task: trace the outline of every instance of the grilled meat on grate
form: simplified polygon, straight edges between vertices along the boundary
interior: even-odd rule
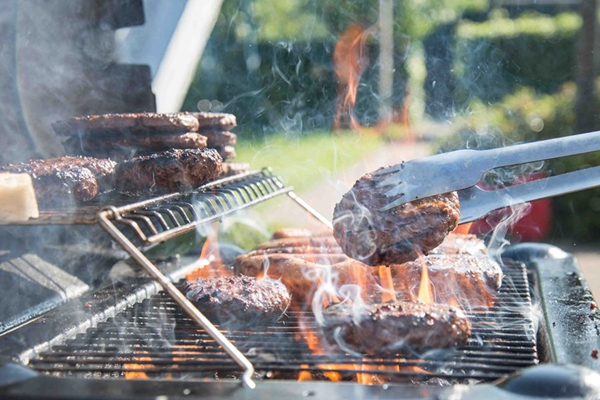
[[[433,290],[434,301],[440,303],[457,302],[467,309],[474,306],[492,306],[496,294],[501,286],[503,275],[502,269],[493,259],[486,255],[452,254],[454,255],[429,255],[403,264],[390,266],[397,298],[405,300],[417,299],[420,286],[423,268],[427,269],[428,278]]]
[[[452,306],[440,304],[429,304],[414,302],[395,301],[386,303],[358,305],[354,308],[352,304],[340,303],[329,306],[323,311],[324,323],[322,334],[329,344],[336,346],[345,351],[349,350],[362,354],[376,355],[388,353],[413,351],[422,352],[428,349],[449,347],[467,344],[471,331],[469,321],[461,310]]]
[[[249,253],[236,257],[234,268],[239,273],[250,276],[259,276],[266,275],[274,279],[281,279],[292,295],[292,306],[301,309],[310,309],[316,291],[322,284],[333,284],[340,286],[347,284],[364,284],[365,288],[364,297],[377,299],[380,294],[379,290],[368,290],[379,287],[379,281],[375,269],[369,267],[360,262],[350,259],[343,253],[333,237],[328,236],[320,237],[294,237],[271,240],[256,247]]]
[[[221,276],[212,278],[200,278],[194,281],[185,283],[183,288],[188,299],[195,303],[200,311],[210,319],[226,327],[255,325],[259,326],[274,322],[282,316],[290,304],[290,295],[285,287],[280,281],[268,279],[258,280],[254,278],[245,276]]]
[[[123,193],[137,194],[142,193],[163,193],[179,191],[194,188],[218,178],[222,172],[222,159],[214,149],[172,149],[146,156],[140,156],[122,162],[117,165],[114,176],[114,185],[116,189]]]
[[[385,211],[380,209],[391,200],[377,188],[375,178],[371,174],[367,174],[357,181],[350,191],[345,194],[340,202],[335,206],[333,222],[334,226],[334,236],[346,254],[350,257],[373,266],[385,264],[401,263],[414,260],[422,253],[426,254],[442,243],[447,234],[457,226],[459,215],[459,206],[458,195],[454,192],[414,201]]]

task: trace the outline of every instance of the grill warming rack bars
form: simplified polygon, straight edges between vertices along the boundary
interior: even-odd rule
[[[298,204],[326,226],[331,227],[331,223],[291,191],[292,187],[286,187],[280,179],[271,173],[270,169],[263,169],[226,178],[206,184],[189,193],[175,193],[119,207],[109,206],[98,213],[98,222],[109,234],[165,291],[185,312],[193,321],[201,326],[224,350],[227,354],[243,371],[242,384],[252,389],[256,386],[252,379],[254,368],[252,364],[182,293],[156,266],[152,261],[145,256],[139,247],[157,244],[195,230],[200,225],[220,220],[226,216],[281,195],[286,194]]]

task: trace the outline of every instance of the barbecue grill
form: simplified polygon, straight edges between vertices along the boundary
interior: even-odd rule
[[[494,255],[501,264],[505,275],[492,307],[473,307],[465,312],[472,324],[472,337],[466,345],[422,353],[399,353],[377,356],[360,356],[333,349],[316,351],[313,344],[321,332],[312,312],[289,310],[277,321],[266,325],[228,330],[211,323],[181,294],[180,285],[200,271],[215,268],[216,260],[198,257],[205,227],[280,198],[288,198],[286,205],[329,227],[331,222],[319,214],[268,168],[221,179],[191,191],[137,199],[109,192],[84,205],[43,210],[38,219],[18,224],[0,225],[0,399],[156,399],[179,398],[218,399],[402,399],[406,398],[467,399],[507,399],[539,397],[600,398],[600,311],[572,255],[546,244],[515,244]],[[151,70],[158,65],[125,65],[110,63],[114,29],[144,23],[142,0],[104,2],[50,6],[48,12],[82,18],[61,41],[35,30],[41,38],[17,43],[16,37],[29,33],[0,20],[2,31],[12,38],[1,45],[10,71],[0,77],[0,86],[6,88],[0,113],[1,132],[9,138],[8,160],[53,155],[57,145],[48,123],[74,115],[157,110],[153,91],[161,101],[175,92],[167,76],[187,77],[169,71],[163,74],[160,90],[151,89]],[[50,101],[25,88],[47,83],[48,69],[25,69],[18,54],[48,54],[52,41],[74,47],[83,47],[82,65],[74,61],[63,73],[77,88],[51,84],[45,91],[53,96],[64,87],[66,104]],[[25,9],[25,21],[35,28],[46,15],[36,7],[20,6],[16,0],[0,3],[0,9],[14,20]],[[393,65],[387,64],[387,78],[394,82]],[[311,80],[325,74],[316,64]],[[382,101],[389,114],[393,95]],[[245,48],[248,66],[256,54]],[[290,87],[284,71],[276,70]],[[195,52],[201,52],[203,44],[195,43]],[[30,123],[39,115],[44,123]],[[296,73],[303,65],[292,63]],[[90,87],[79,88],[81,81]],[[104,40],[92,40],[96,34]]]
[[[153,280],[141,274],[115,280],[92,291],[75,295],[48,311],[34,307],[20,310],[31,319],[28,323],[7,330],[0,338],[2,365],[0,369],[0,392],[3,398],[23,398],[51,393],[58,397],[97,398],[140,398],[164,396],[196,396],[200,398],[274,397],[359,398],[369,397],[398,398],[446,396],[462,387],[466,395],[488,388],[490,396],[507,397],[507,382],[527,381],[526,375],[510,379],[511,375],[546,367],[569,364],[578,366],[559,370],[558,376],[567,381],[573,375],[590,373],[585,368],[597,369],[600,363],[595,352],[599,347],[600,314],[572,256],[553,246],[537,244],[516,245],[502,253],[504,280],[493,307],[473,307],[468,313],[472,326],[472,337],[467,345],[420,354],[401,354],[359,357],[338,351],[312,352],[309,345],[311,337],[318,337],[319,331],[312,312],[289,311],[276,323],[239,330],[220,331],[211,324],[200,320],[171,292],[180,281],[198,269],[211,267],[211,261],[190,256],[150,261],[143,253],[155,244],[196,230],[198,226],[217,220],[278,196],[287,196],[317,218],[322,218],[267,169],[236,176],[211,183],[190,193],[176,193],[135,203],[107,207],[95,206],[96,218],[131,257],[150,272]],[[94,221],[90,206],[70,216],[75,222]],[[38,221],[56,225],[57,213],[48,211]],[[573,396],[579,396],[585,389],[579,385],[570,389]],[[243,384],[245,377],[258,385],[254,390]],[[244,370],[246,361],[251,365],[252,371]],[[91,223],[82,227],[94,228],[98,225]],[[359,380],[369,378],[369,386]]]

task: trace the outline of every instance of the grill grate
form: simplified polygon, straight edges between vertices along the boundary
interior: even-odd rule
[[[257,379],[298,379],[301,374],[310,373],[311,379],[330,379],[334,375],[343,380],[353,380],[360,374],[376,375],[374,383],[413,381],[441,383],[479,382],[493,380],[509,373],[538,363],[535,326],[528,283],[524,265],[516,263],[509,263],[504,266],[505,278],[494,308],[475,308],[468,313],[472,326],[472,337],[467,345],[448,350],[434,351],[419,357],[402,355],[358,358],[347,354],[313,354],[307,343],[307,336],[318,335],[312,314],[301,312],[288,312],[286,316],[272,325],[244,331],[225,331],[226,336],[254,365]],[[240,378],[239,368],[210,336],[184,313],[168,295],[161,293],[79,335],[29,361],[30,368],[56,377],[105,378],[206,379]]]

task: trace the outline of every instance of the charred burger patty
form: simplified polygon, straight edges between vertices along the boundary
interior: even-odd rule
[[[280,318],[289,306],[290,296],[286,288],[280,281],[269,279],[258,280],[252,277],[242,276],[219,276],[219,277],[199,279],[185,284],[183,288],[188,299],[195,303],[200,311],[211,320],[225,326],[230,327],[253,325],[262,325],[273,322]]]
[[[378,355],[393,352],[415,351],[420,352],[428,349],[449,347],[466,344],[471,334],[471,329],[467,318],[461,310],[452,306],[440,304],[429,304],[414,302],[395,301],[386,303],[372,304],[366,304],[355,308],[350,304],[340,303],[327,307],[323,312],[324,321],[323,334],[327,342],[346,351],[350,350],[362,354]]]
[[[456,192],[434,196],[403,204],[388,210],[381,209],[392,200],[377,188],[375,179],[371,174],[367,174],[357,181],[350,191],[344,195],[341,201],[335,206],[333,219],[334,229],[334,236],[345,253],[350,257],[373,266],[385,264],[399,264],[416,259],[421,252],[425,254],[440,245],[448,233],[457,226],[459,218],[459,200]]]

